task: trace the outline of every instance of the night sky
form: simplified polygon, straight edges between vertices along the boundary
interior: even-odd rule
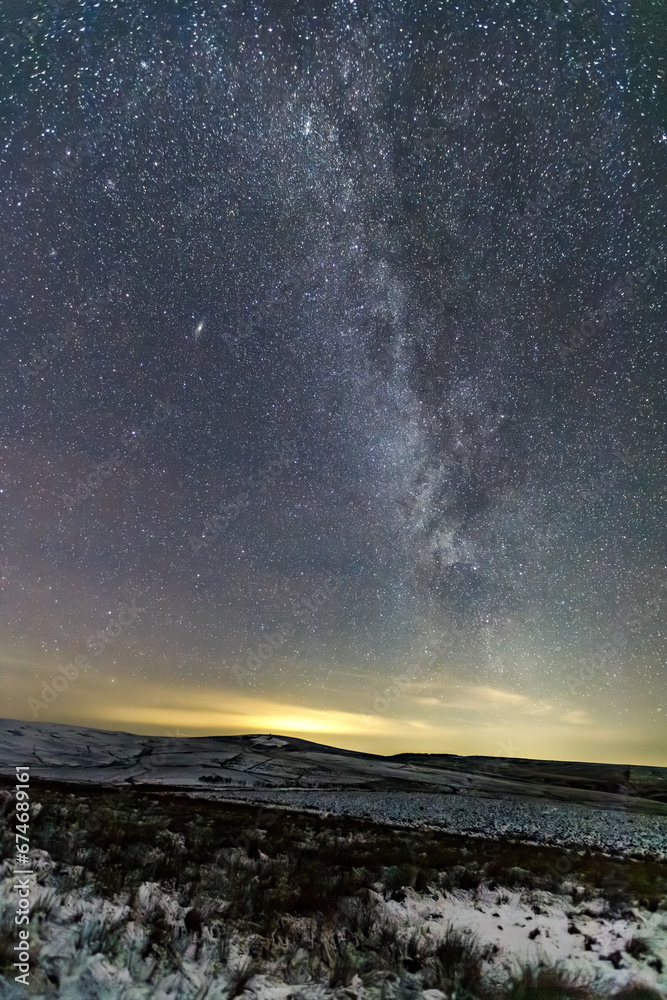
[[[533,3],[281,2],[3,0],[0,18],[1,228],[0,653],[3,716],[172,735],[275,732],[377,753],[424,751],[667,765],[664,365],[667,312],[667,14],[662,0]]]

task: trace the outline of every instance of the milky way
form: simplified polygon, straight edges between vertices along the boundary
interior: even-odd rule
[[[131,716],[127,707],[198,692],[202,708],[212,690],[316,712],[349,712],[344,739],[356,747],[371,714],[386,746],[406,750],[422,728],[434,749],[497,753],[501,737],[540,755],[665,759],[661,730],[665,684],[664,388],[667,19],[650,4],[334,4],[92,3],[63,0],[32,7],[7,3],[2,12],[3,435],[2,440],[2,660],[8,694],[6,715],[32,719],[29,703],[58,665],[70,662],[131,594],[146,611],[42,717],[167,731],[175,716]],[[293,624],[290,634],[243,683],[233,669],[270,635]],[[196,705],[183,727],[238,732],[247,719],[196,722]],[[400,699],[377,700],[398,675],[406,678]],[[303,609],[328,579],[337,582],[328,597]],[[421,661],[437,636],[439,656]]]

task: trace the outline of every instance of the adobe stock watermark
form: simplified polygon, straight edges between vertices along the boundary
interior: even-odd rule
[[[145,104],[148,95],[162,87],[168,77],[168,69],[159,61],[149,66],[142,60],[138,60],[133,72],[126,73],[121,81],[115,80],[114,89],[107,93],[100,92],[95,95],[96,101],[101,107],[99,120],[64,139],[59,137],[55,128],[47,131],[51,141],[55,140],[58,149],[41,148],[38,157],[25,165],[30,174],[30,188],[33,193],[45,188],[54,189],[61,180],[74,179],[77,171],[82,169],[87,161],[95,155],[98,144],[111,135],[118,122],[135,120],[132,114],[138,105]],[[40,44],[40,38],[46,35],[49,25],[39,25],[34,17],[21,26],[21,32],[5,32],[2,37],[10,40],[19,52],[28,45]],[[60,77],[61,83],[74,84],[82,67],[78,61],[61,66]],[[51,4],[56,10],[58,5],[51,0]]]
[[[565,159],[566,165],[557,175],[547,178],[534,197],[525,201],[521,212],[517,211],[511,212],[510,219],[514,225],[524,230],[533,228],[539,216],[569,188],[576,182],[577,175],[583,173],[590,165],[592,161],[599,160],[604,150],[608,148],[617,131],[617,127],[609,114],[603,113],[604,127],[590,138],[587,145],[578,144],[567,151]]]
[[[179,202],[179,207],[184,221],[189,222],[198,217],[219,195],[219,188],[214,191],[194,191],[187,200]]]
[[[513,776],[508,767],[516,763],[522,749],[521,745],[515,744],[511,737],[505,740],[499,740],[497,744],[498,753],[485,763],[479,765],[479,772],[482,778],[487,776],[501,780],[503,779],[511,781]],[[501,836],[510,832],[512,825],[506,822],[499,825],[498,830]],[[473,784],[469,788],[474,789]]]
[[[18,896],[14,920],[14,924],[18,929],[18,944],[14,945],[15,957],[14,967],[19,971],[14,980],[29,987],[30,959],[30,881],[34,873],[29,867],[30,835],[30,779],[28,766],[17,766],[15,795],[16,799],[16,824],[15,837],[16,853],[14,865],[14,875],[18,878],[13,887]]]
[[[511,738],[504,740],[500,740],[497,745],[498,754],[493,757],[489,763],[485,765],[485,770],[496,774],[499,776],[504,772],[506,765],[514,763],[519,757],[519,754],[522,748],[521,745],[515,744]]]
[[[448,114],[446,123],[440,125],[433,123],[431,127],[427,127],[420,141],[425,149],[431,149],[439,152],[450,148],[452,140],[452,130],[458,125],[469,121],[480,111],[481,105],[494,91],[496,87],[496,81],[484,76],[473,86],[466,87],[464,97],[461,105]]]
[[[636,616],[626,620],[611,631],[607,639],[598,646],[594,652],[583,659],[578,668],[575,676],[570,679],[571,691],[576,692],[582,692],[590,689],[590,685],[594,682],[602,668],[619,659],[628,646],[628,630],[641,623],[641,619]]]
[[[230,355],[237,361],[241,359],[255,337],[267,331],[275,330],[279,325],[276,318],[288,311],[292,312],[296,304],[301,303],[303,295],[299,288],[302,279],[289,275],[278,278],[269,298],[253,300],[250,304],[243,306],[237,305],[234,318],[227,320],[225,330],[222,334],[222,340]],[[285,349],[302,358],[305,336],[303,333],[284,342]],[[305,270],[303,281],[315,280],[314,268]]]
[[[130,290],[130,281],[124,265],[120,265],[111,269],[106,276],[106,285],[97,287],[76,310],[78,314],[87,324],[91,324],[99,320],[104,310],[114,303],[129,298]]]
[[[233,324],[233,329],[227,329],[222,335],[222,339],[225,346],[234,359],[238,361],[242,354],[242,350],[249,344],[259,328],[259,325],[250,317],[244,316]]]
[[[232,668],[232,673],[237,680],[245,682],[252,678],[257,670],[265,663],[294,635],[298,623],[305,620],[317,612],[338,589],[340,585],[339,581],[333,576],[328,576],[322,584],[314,589],[310,597],[300,601],[294,614],[294,622],[281,626],[274,632],[266,635],[263,642],[258,645],[257,650],[251,649],[245,652],[245,664],[236,663]]]
[[[66,321],[63,329],[50,332],[45,335],[38,348],[33,348],[27,362],[19,362],[17,370],[24,383],[28,384],[44,373],[48,365],[66,348],[75,342],[77,337],[82,337],[85,327],[80,323],[90,324],[99,318],[102,309],[116,298],[127,297],[129,285],[127,275],[122,266],[109,271],[106,288],[89,297],[74,309],[76,317]]]
[[[81,330],[73,319],[66,326],[64,330],[47,334],[41,344],[39,349],[33,349],[30,354],[28,362],[19,362],[18,371],[24,382],[32,381],[44,371],[49,363],[66,347],[70,344]]]
[[[222,340],[230,355],[238,362],[255,337],[264,331],[272,328],[275,322],[275,309],[279,304],[276,300],[264,302],[256,302],[233,321],[228,324],[228,328],[222,335]],[[285,346],[291,351],[303,349],[298,347],[298,341],[302,338],[297,338],[297,343],[290,342]]]
[[[439,649],[446,639],[446,633],[442,633],[425,646],[424,655],[405,672],[392,680],[374,700],[371,706],[366,708],[362,720],[366,726],[371,725],[375,717],[384,713],[391,703],[397,700],[424,672],[428,668],[436,661]]]
[[[32,45],[38,37],[40,30],[35,17],[30,17],[26,16],[15,18],[21,31],[5,31],[0,35],[0,39],[9,41],[21,47],[26,45]],[[60,14],[65,4],[65,0],[45,0],[42,4],[42,14],[47,10],[53,13]],[[30,11],[31,16],[34,11]]]
[[[255,818],[255,829],[261,834],[265,826],[267,832],[271,832],[271,828],[281,821],[281,812],[277,809],[271,809],[263,806],[258,808]],[[233,849],[240,849],[245,851],[249,854],[257,849],[258,845],[257,840],[257,838],[252,835],[244,834],[238,836],[227,838],[228,846]]]
[[[8,557],[3,554],[0,558],[0,589],[4,589],[11,581],[12,576],[18,568],[17,566],[10,565]]]
[[[575,352],[600,331],[609,318],[622,309],[624,303],[648,281],[653,270],[661,264],[664,259],[655,247],[644,266],[628,273],[615,283],[613,291],[598,309],[588,308],[583,315],[583,319],[578,328],[571,324],[568,329],[569,335],[568,340],[556,343],[556,349],[562,361]]]
[[[132,457],[165,420],[170,417],[176,412],[176,408],[170,404],[159,401],[151,417],[145,419],[138,429],[124,432],[123,450],[116,450],[104,461],[95,463],[93,470],[84,481],[80,478],[72,495],[63,495],[62,499],[69,507],[73,507],[91,496],[102,484],[104,480],[109,479],[128,458]]]
[[[50,683],[46,682],[41,686],[40,699],[30,697],[27,703],[35,719],[52,704],[92,665],[91,659],[83,653],[75,657],[73,664],[58,667],[58,673],[52,677]],[[101,655],[107,647],[113,644],[125,631],[146,609],[137,607],[135,597],[121,604],[116,618],[106,627],[90,634],[86,640],[86,646],[96,657]]]
[[[261,476],[251,479],[246,490],[240,493],[229,503],[224,505],[218,513],[205,521],[199,535],[187,535],[193,554],[198,554],[201,550],[209,547],[220,535],[223,530],[244,511],[250,507],[251,500],[265,493],[274,482],[280,477],[293,461],[296,451],[294,444],[289,442],[280,454],[268,464]]]

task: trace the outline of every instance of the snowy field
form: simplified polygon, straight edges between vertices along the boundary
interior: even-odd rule
[[[285,947],[270,957],[258,962],[256,937],[236,933],[215,913],[205,920],[200,934],[187,931],[185,906],[165,887],[147,881],[131,897],[125,892],[110,900],[79,891],[61,893],[52,888],[54,865],[45,851],[30,855],[39,880],[33,896],[33,948],[40,950],[40,967],[32,978],[32,997],[68,1000],[229,1000],[236,990],[248,1000],[320,1000],[326,997],[360,1000],[390,996],[442,1000],[453,995],[403,968],[399,976],[359,974],[352,961],[339,974],[341,982],[331,985],[331,975],[320,976],[310,958],[319,951],[330,956],[334,969],[337,955],[354,936],[344,928],[322,932],[312,920],[300,919],[285,925]],[[571,981],[585,983],[599,997],[612,997],[629,984],[651,987],[655,998],[667,996],[667,911],[636,908],[621,917],[611,917],[601,897],[576,904],[569,895],[527,890],[480,889],[420,893],[408,887],[400,901],[385,897],[379,884],[368,905],[371,918],[392,948],[407,956],[414,951],[428,964],[439,943],[454,931],[479,950],[482,980],[489,996],[502,996],[503,987],[526,968],[555,967]],[[0,914],[4,928],[15,905],[8,863],[0,866]],[[25,989],[6,978],[0,980],[1,1000],[17,1000],[27,995]],[[159,956],[170,952],[176,967],[168,970]],[[156,927],[160,928],[160,947],[155,949]]]
[[[478,762],[473,758],[376,757],[286,738],[259,736],[208,738],[148,737],[63,726],[0,720],[0,809],[4,811],[0,869],[0,1000],[150,1000],[464,1000],[667,1000],[667,821],[663,769],[526,761]],[[29,993],[7,973],[14,959],[16,898],[10,858],[13,852],[12,787],[16,764],[31,768],[31,984]]]
[[[320,814],[356,817],[398,826],[435,828],[454,833],[483,837],[517,839],[527,843],[580,847],[607,853],[664,860],[667,856],[667,818],[621,809],[611,810],[566,803],[548,804],[535,799],[518,797],[496,798],[467,795],[445,795],[419,792],[342,790],[333,792],[294,790],[256,790],[242,798],[230,791],[216,793],[227,801],[248,801],[311,810]]]
[[[443,758],[444,764],[431,764],[346,751],[297,740],[260,735],[241,737],[149,737],[53,724],[0,720],[0,773],[11,774],[16,763],[29,765],[32,778],[82,784],[148,786],[177,790],[196,797],[267,804],[370,819],[380,823],[413,826],[431,826],[454,833],[518,839],[528,843],[580,846],[610,853],[660,859],[667,858],[667,803],[631,794],[630,782],[615,793],[550,784],[534,779],[540,768],[559,766],[568,781],[567,768],[579,775],[592,765],[550,765],[546,762],[500,761],[489,774],[489,761],[483,765],[474,758]],[[627,774],[642,792],[667,789],[667,773],[661,768],[627,768]],[[531,781],[520,778],[529,772]]]

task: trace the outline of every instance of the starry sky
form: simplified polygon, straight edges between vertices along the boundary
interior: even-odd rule
[[[478,0],[468,3],[161,0],[4,0],[0,17],[0,248],[2,252],[0,393],[0,662],[3,716],[178,735],[275,732],[380,753],[420,751],[667,765],[664,368],[667,276],[667,14],[661,0]]]

